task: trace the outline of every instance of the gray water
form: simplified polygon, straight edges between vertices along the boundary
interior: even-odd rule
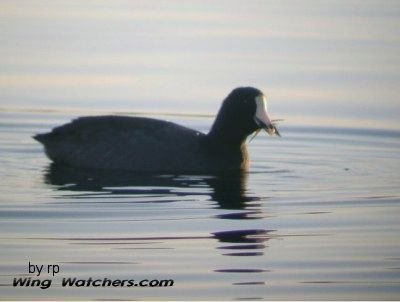
[[[399,88],[400,84],[400,5],[397,1],[304,2],[296,1],[146,2],[17,1],[1,1],[0,6],[0,170],[0,299],[5,300],[103,300],[244,300],[248,299],[393,300],[400,298],[400,178]],[[280,124],[281,139],[261,133],[248,145],[252,162],[249,172],[243,175],[150,175],[112,171],[79,170],[51,165],[41,146],[30,137],[83,115],[118,114],[161,118],[207,132],[223,99],[235,86],[252,85],[267,92],[271,117],[285,119]],[[62,278],[89,279],[175,280],[172,287],[62,287]],[[14,277],[36,277],[28,272],[28,262],[39,265],[57,264],[61,270],[55,277],[43,272],[38,279],[52,279],[49,289],[12,286]]]

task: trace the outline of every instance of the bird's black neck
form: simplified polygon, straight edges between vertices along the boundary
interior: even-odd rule
[[[223,124],[219,125],[214,124],[210,131],[207,135],[207,139],[209,143],[222,149],[239,150],[245,145],[248,134],[243,132],[242,130],[235,127],[226,127]]]
[[[221,148],[240,149],[245,145],[247,137],[252,131],[242,123],[240,114],[232,115],[234,114],[221,114],[222,108],[220,112],[217,116],[207,136],[210,143],[220,146]]]

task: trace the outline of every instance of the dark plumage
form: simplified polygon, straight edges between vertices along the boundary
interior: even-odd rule
[[[147,172],[199,172],[204,173],[247,169],[249,160],[245,142],[247,137],[254,132],[264,128],[270,134],[279,134],[269,119],[266,113],[264,103],[265,98],[260,90],[250,87],[234,89],[224,101],[209,134],[205,134],[170,122],[154,119],[138,117],[114,116],[103,116],[81,117],[67,124],[55,128],[49,133],[37,135],[33,137],[45,146],[45,152],[52,161],[79,167],[84,167],[104,169],[118,169]]]

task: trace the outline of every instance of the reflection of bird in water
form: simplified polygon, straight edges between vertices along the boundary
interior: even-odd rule
[[[223,255],[230,256],[258,256],[263,254],[262,250],[267,246],[263,243],[271,239],[271,233],[275,231],[271,230],[257,229],[246,229],[244,230],[234,230],[215,232],[213,234],[220,242],[224,244],[217,248],[224,250],[229,250]],[[229,245],[224,245],[226,243],[232,243]]]
[[[47,155],[53,162],[66,164],[77,167],[87,167],[103,169],[114,169],[146,172],[165,173],[210,173],[237,170],[247,170],[249,163],[246,141],[248,136],[264,128],[271,135],[280,135],[267,113],[266,104],[266,98],[260,90],[248,87],[234,89],[225,99],[209,133],[205,134],[170,122],[154,119],[139,117],[115,116],[98,116],[78,118],[70,123],[54,128],[51,132],[34,136],[35,139],[43,144]]]
[[[246,196],[246,173],[241,172],[209,175],[204,176],[196,175],[158,175],[146,173],[133,173],[128,171],[87,169],[77,169],[70,166],[51,164],[48,168],[44,178],[46,183],[57,186],[57,190],[65,191],[82,192],[76,198],[95,197],[97,192],[101,197],[105,193],[109,194],[111,203],[115,197],[128,196],[153,196],[164,202],[171,202],[175,200],[168,197],[167,201],[163,201],[165,197],[177,196],[176,201],[180,201],[185,197],[210,195],[211,199],[217,203],[221,209],[244,210],[218,214],[214,217],[221,219],[256,219],[261,211],[254,202],[260,199]],[[264,243],[271,238],[271,230],[257,229],[246,229],[240,230],[219,231],[210,234],[222,244],[217,248],[224,251],[225,256],[258,256],[263,254],[262,250],[266,247]],[[251,207],[247,206],[251,201]],[[152,240],[156,238],[146,238]],[[74,198],[75,195],[68,198]]]
[[[49,166],[45,175],[45,182],[49,184],[58,186],[57,190],[81,192],[80,197],[87,195],[93,197],[93,193],[107,193],[115,196],[138,195],[150,195],[175,196],[179,197],[183,196],[210,195],[211,199],[217,202],[220,207],[224,209],[244,209],[247,203],[258,199],[255,197],[250,197],[246,196],[246,178],[247,174],[239,171],[230,173],[202,175],[164,175],[145,173],[133,173],[129,171],[119,170],[108,170],[75,168],[71,166],[55,164],[54,163]],[[245,218],[241,212],[237,218],[234,213],[232,217],[228,214],[221,214],[221,218],[228,218],[232,219],[239,218],[244,219]],[[206,189],[211,187],[211,192]]]

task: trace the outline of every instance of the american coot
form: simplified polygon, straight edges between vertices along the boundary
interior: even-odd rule
[[[201,173],[220,172],[232,170],[247,170],[249,161],[246,146],[246,138],[251,134],[264,128],[270,135],[279,135],[278,131],[269,118],[266,109],[266,98],[260,90],[250,87],[235,88],[224,100],[214,123],[209,133],[205,134],[170,122],[150,118],[117,116],[100,116],[82,117],[74,120],[70,123],[54,128],[50,133],[40,134],[33,137],[44,145],[47,156],[56,163],[61,163],[78,167],[83,167],[105,169],[118,169],[147,172],[165,173],[182,172],[194,172]]]

